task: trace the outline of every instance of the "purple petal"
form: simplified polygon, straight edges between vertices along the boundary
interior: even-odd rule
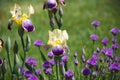
[[[32,24],[31,20],[27,19],[28,20],[23,20],[22,22],[22,26],[24,29],[25,30],[28,32],[34,31],[35,29],[35,28]]]

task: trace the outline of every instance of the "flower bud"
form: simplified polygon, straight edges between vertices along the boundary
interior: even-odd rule
[[[62,55],[64,51],[62,46],[54,46],[52,49],[53,54],[57,56]]]

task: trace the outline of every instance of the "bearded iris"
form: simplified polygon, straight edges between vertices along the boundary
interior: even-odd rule
[[[15,22],[26,31],[29,32],[33,31],[35,29],[33,25],[32,24],[31,20],[29,19],[31,14],[34,14],[34,10],[31,4],[28,8],[29,10],[29,14],[22,13],[21,8],[19,5],[15,4],[13,9],[11,10],[10,11],[11,15],[12,13],[12,18],[10,18],[8,25],[8,29],[10,29],[10,31],[13,23],[14,22]]]
[[[66,46],[67,45],[68,35],[67,31],[65,30],[61,31],[63,30],[56,29],[52,31],[49,31],[49,36],[48,45],[55,46],[59,45]]]

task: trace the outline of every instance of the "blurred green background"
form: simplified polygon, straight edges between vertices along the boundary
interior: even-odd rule
[[[68,30],[67,31],[69,35],[69,39],[67,43],[71,52],[70,52],[69,56],[71,56],[71,61],[72,59],[73,54],[76,50],[79,54],[78,55],[80,56],[82,52],[82,47],[85,47],[87,57],[88,56],[92,54],[91,49],[92,51],[92,42],[90,39],[90,34],[94,33],[95,31],[94,27],[90,23],[94,20],[99,20],[101,24],[100,25],[97,29],[96,33],[99,35],[99,39],[96,46],[102,47],[100,46],[102,46],[101,42],[102,38],[107,37],[111,40],[112,36],[110,32],[110,29],[114,27],[120,27],[120,1],[118,0],[66,0],[66,6],[63,6],[64,15],[63,16],[63,24],[62,29]],[[11,39],[12,49],[11,47],[11,52],[12,54],[13,45],[15,40],[18,42],[19,46],[19,51],[18,53],[22,55],[23,53],[21,42],[17,32],[18,27],[15,23],[13,26],[11,31],[10,31],[7,29],[8,21],[11,17],[10,11],[11,7],[13,7],[15,3],[19,4],[22,8],[24,12],[30,4],[35,8],[35,14],[31,15],[30,19],[32,20],[33,24],[35,27],[36,28],[34,32],[32,32],[24,33],[27,35],[28,33],[31,38],[32,46],[31,44],[31,49],[28,53],[27,56],[34,56],[35,58],[40,60],[39,56],[39,52],[35,46],[33,46],[33,44],[36,39],[40,39],[46,44],[48,40],[48,30],[51,30],[49,23],[49,19],[47,11],[42,9],[44,0],[0,0],[0,38],[2,38],[5,42],[9,36]],[[0,53],[0,57],[4,58],[5,57],[7,56],[5,49],[2,49],[4,50]],[[44,53],[47,54],[47,52]],[[120,42],[120,37],[119,40]]]

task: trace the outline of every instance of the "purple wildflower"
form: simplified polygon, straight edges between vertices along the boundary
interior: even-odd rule
[[[52,59],[50,60],[49,61],[50,65],[53,66],[55,65],[55,61],[56,60]]]
[[[83,68],[85,69],[81,69],[83,70],[81,71],[84,76],[86,76],[90,74],[91,74],[91,70],[88,68]]]
[[[120,45],[116,43],[117,44],[112,44],[112,48],[115,50],[119,49],[120,47]]]
[[[61,55],[65,52],[64,51],[62,46],[54,46],[52,49],[53,54],[57,56]]]
[[[118,63],[114,63],[110,65],[109,70],[113,72],[116,71],[114,72],[119,71],[120,71],[120,64]]]
[[[95,20],[91,23],[94,27],[98,27],[100,24],[101,23],[97,20]]]
[[[43,42],[40,40],[36,40],[34,43],[34,45],[38,47],[43,46]]]
[[[30,66],[33,67],[37,65],[37,63],[35,59],[36,58],[30,57],[26,59],[26,63]]]
[[[102,71],[102,73],[105,73],[106,72],[106,68],[103,68]]]
[[[37,75],[41,74],[41,70],[40,69],[36,69],[36,74],[39,74]]]
[[[108,49],[109,48],[104,47],[101,49],[101,53],[105,54]]]
[[[74,72],[72,70],[68,70],[65,74],[66,79],[72,79],[73,75],[74,77]]]
[[[49,61],[45,61],[43,64],[44,69],[45,68],[49,68],[50,66],[50,65]]]
[[[81,59],[84,64],[85,60],[86,62],[84,54],[82,54]]]
[[[38,76],[35,76],[33,73],[30,77],[29,76],[27,80],[40,80],[36,77]]]
[[[52,69],[50,68],[45,68],[44,71],[45,74],[52,74]]]
[[[95,71],[91,74],[94,76],[98,76],[99,74],[99,72],[97,71]]]
[[[75,65],[78,65],[79,61],[78,63],[78,59],[75,59],[74,61]]]
[[[119,62],[120,61],[120,57],[116,56],[115,57],[115,62]]]
[[[105,55],[112,58],[113,56],[113,50],[114,49],[110,48],[106,51]]]
[[[53,52],[48,52],[48,54],[47,54],[50,59],[53,57]]]
[[[74,52],[74,56],[75,58],[79,55],[78,54],[77,52]]]
[[[109,31],[115,36],[120,32],[120,30],[117,28],[113,28]]]
[[[23,20],[22,22],[22,26],[24,30],[30,32],[35,30],[35,28],[32,24],[31,20],[27,19],[28,20]]]
[[[102,41],[102,45],[103,43],[105,47],[108,43],[108,38],[103,38]]]
[[[112,42],[114,45],[117,41],[117,39],[116,38],[112,38]]]
[[[28,78],[29,77],[33,74],[31,71],[25,71],[24,70],[23,75]]]
[[[63,62],[67,62],[69,58],[68,56],[63,56],[62,59]]]
[[[98,35],[94,34],[93,34],[90,36],[91,40],[95,41],[99,39]]]
[[[62,61],[61,63],[60,61],[60,65],[63,66],[66,64]]]
[[[91,66],[96,66],[97,64],[97,58],[95,57],[90,58],[88,61],[87,59],[87,63]]]

